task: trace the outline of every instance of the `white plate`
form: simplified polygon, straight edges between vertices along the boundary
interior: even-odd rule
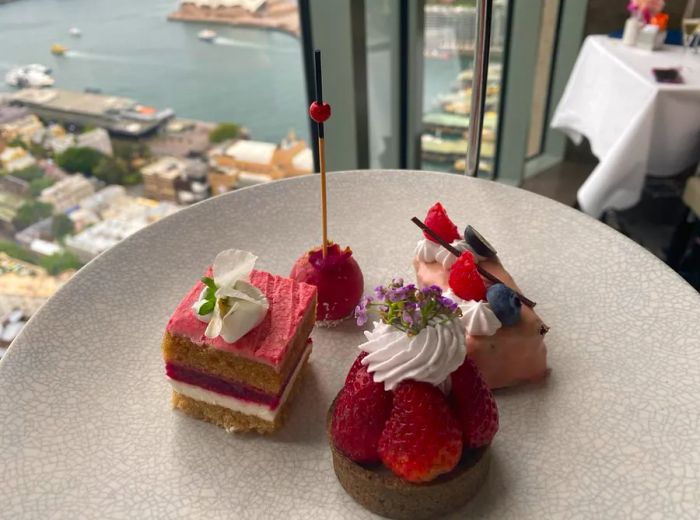
[[[296,257],[320,241],[317,177],[307,177],[239,191],[198,204],[138,233],[89,264],[32,319],[0,364],[0,518],[310,518],[370,516],[348,497],[334,477],[324,431],[324,415],[355,354],[362,334],[351,321],[333,330],[315,330],[311,369],[283,430],[274,436],[236,435],[172,411],[159,345],[169,314],[219,250],[236,246],[260,255],[259,268],[287,275]],[[493,446],[494,459],[487,485],[467,509],[474,516],[494,518],[617,518],[621,517],[698,518],[700,511],[700,301],[697,293],[655,258],[621,235],[569,208],[520,190],[459,176],[413,172],[351,172],[329,176],[330,236],[351,247],[364,271],[367,290],[399,274],[411,279],[411,255],[420,231],[408,220],[440,199],[461,228],[469,221],[487,237],[552,330],[547,336],[552,372],[546,384],[497,393],[502,425]]]

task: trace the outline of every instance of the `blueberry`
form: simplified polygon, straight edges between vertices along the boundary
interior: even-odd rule
[[[521,307],[522,303],[517,295],[513,290],[501,283],[497,283],[488,288],[487,293],[487,300],[492,310],[504,326],[511,326],[515,325],[520,321],[521,313]]]
[[[488,258],[494,257],[497,253],[495,249],[479,232],[470,225],[467,226],[464,232],[464,236],[465,240],[475,253],[483,257]]]

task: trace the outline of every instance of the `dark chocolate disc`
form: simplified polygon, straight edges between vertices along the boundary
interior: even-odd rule
[[[464,233],[464,237],[467,243],[477,255],[488,258],[496,256],[497,252],[485,238],[475,229],[471,225],[467,225]]]

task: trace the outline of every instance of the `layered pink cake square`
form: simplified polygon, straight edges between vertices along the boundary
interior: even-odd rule
[[[315,322],[316,290],[312,285],[253,269],[250,274],[250,283],[263,293],[269,303],[269,310],[261,322],[237,341],[228,344],[221,335],[210,339],[204,334],[208,324],[197,318],[192,308],[205,286],[201,281],[196,283],[177,307],[168,323],[162,345],[167,376],[173,388],[173,402],[174,406],[197,418],[209,421],[232,431],[254,430],[265,433],[276,430],[281,424],[282,413],[311,351],[310,333]]]

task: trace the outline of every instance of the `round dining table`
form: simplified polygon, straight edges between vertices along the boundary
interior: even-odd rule
[[[339,485],[332,467],[325,426],[326,413],[363,341],[363,330],[351,318],[334,328],[315,328],[309,369],[283,428],[274,435],[231,434],[173,410],[159,345],[171,312],[219,251],[230,248],[249,250],[259,257],[257,268],[287,276],[296,258],[321,242],[319,178],[312,175],[239,190],[191,206],[131,236],[84,267],[28,323],[0,363],[0,518],[372,518]],[[422,234],[410,220],[440,200],[460,230],[470,223],[497,249],[500,258],[551,330],[547,336],[549,375],[543,382],[496,391],[501,425],[492,445],[492,463],[485,487],[455,518],[533,519],[554,518],[700,518],[700,295],[662,262],[626,237],[574,209],[517,188],[457,175],[411,171],[369,171],[336,172],[328,175],[329,238],[351,248],[364,273],[366,291],[397,276],[411,281],[414,249]]]

